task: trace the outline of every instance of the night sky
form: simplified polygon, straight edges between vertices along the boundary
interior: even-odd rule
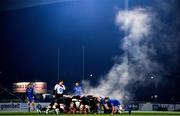
[[[115,16],[119,9],[124,9],[124,0],[78,0],[44,4],[43,5],[25,6],[28,4],[33,3],[33,1],[25,3],[20,0],[15,0],[15,2],[10,2],[10,0],[1,0],[0,17],[0,72],[1,70],[0,79],[1,85],[10,89],[13,82],[26,81],[44,81],[48,83],[48,89],[51,89],[57,81],[58,65],[58,47],[60,50],[60,79],[65,81],[66,86],[70,88],[75,81],[82,81],[82,63],[82,47],[84,47],[85,78],[96,83],[99,77],[107,73],[114,63],[114,57],[122,54],[121,48],[119,50],[120,41],[124,34],[122,31],[121,33],[115,23]],[[173,96],[180,100],[180,91],[176,88],[180,88],[180,79],[179,75],[180,63],[180,49],[179,45],[180,41],[180,19],[178,14],[180,2],[177,0],[173,0],[169,3],[168,0],[163,0],[170,6],[166,6],[161,0],[129,0],[129,9],[136,7],[150,7],[156,14],[159,19],[159,26],[155,25],[156,29],[157,29],[154,35],[154,38],[160,38],[153,41],[158,54],[155,59],[163,66],[165,70],[162,75],[158,88],[159,94],[166,97],[161,98],[168,101]],[[143,93],[148,96],[146,92],[148,88],[134,90],[137,94],[137,99],[141,99],[139,94]],[[93,74],[93,79],[89,78],[89,74]],[[168,47],[164,45],[168,43]]]

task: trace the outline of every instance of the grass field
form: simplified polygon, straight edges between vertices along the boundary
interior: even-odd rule
[[[127,112],[120,114],[115,114],[113,115],[120,116],[125,116],[129,115],[138,116],[180,116],[180,112],[143,112],[137,111],[139,112],[132,112],[132,114],[128,114]],[[54,116],[58,114],[39,114],[35,113],[19,112],[0,112],[0,116],[43,116],[45,115],[50,116]],[[63,115],[68,116],[107,116],[112,114],[60,114],[58,115],[65,116]]]

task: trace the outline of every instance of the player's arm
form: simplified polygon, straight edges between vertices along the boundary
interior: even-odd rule
[[[32,94],[34,100],[35,96],[34,86],[32,92],[33,96]]]
[[[58,85],[56,84],[53,90],[53,96],[54,98],[57,93],[57,89]]]
[[[112,110],[111,114],[114,114],[115,110],[114,104],[112,100],[109,101],[109,102],[112,108]]]
[[[111,114],[114,114],[115,112],[115,108],[113,104],[112,105],[112,110]]]
[[[68,95],[68,93],[65,87],[65,85],[62,85],[63,89],[63,93],[64,95]]]
[[[65,89],[66,91],[66,89],[65,85],[62,85],[64,91]]]

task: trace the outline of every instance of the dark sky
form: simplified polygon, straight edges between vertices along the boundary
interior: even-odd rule
[[[60,79],[67,81],[71,83],[76,80],[80,81],[82,78],[82,45],[85,49],[85,77],[92,73],[97,77],[107,72],[113,63],[112,58],[114,56],[119,52],[118,47],[119,32],[114,25],[114,18],[117,10],[112,7],[117,6],[118,1],[112,2],[106,2],[103,4],[94,1],[90,2],[86,1],[80,1],[76,2],[67,2],[31,7],[27,8],[4,11],[1,12],[1,48],[2,55],[1,60],[1,71],[7,74],[7,78],[11,80],[11,82],[18,81],[33,81],[38,80],[42,81],[53,82],[53,83],[57,81],[57,52],[60,47]]]
[[[50,4],[40,5],[36,5],[33,7],[26,7],[27,3],[19,2],[18,1],[13,3],[8,0],[1,0],[0,23],[0,62],[1,82],[5,86],[10,87],[11,83],[19,81],[43,81],[47,82],[50,89],[57,81],[57,75],[58,57],[57,59],[58,48],[60,48],[60,79],[64,80],[69,87],[74,81],[81,81],[82,77],[82,45],[85,49],[85,78],[87,79],[91,73],[94,75],[94,81],[97,81],[98,77],[107,73],[114,63],[113,59],[116,55],[120,55],[123,51],[119,50],[120,40],[124,33],[119,31],[115,24],[115,18],[116,14],[119,9],[124,9],[124,1],[120,0],[79,0],[71,2],[61,2]],[[164,67],[170,66],[166,69],[170,72],[164,77],[168,83],[170,79],[172,85],[170,89],[166,82],[161,89],[163,90],[162,95],[169,94],[166,90],[171,90],[179,87],[179,62],[179,55],[175,55],[176,59],[175,62],[169,61],[163,56],[171,59],[171,54],[164,51],[157,57],[159,61],[161,61]],[[172,9],[167,11],[165,10],[153,0],[129,0],[129,7],[131,8],[135,6],[143,6],[147,7],[152,6],[157,13],[164,13],[159,16],[166,23],[161,27],[171,26],[178,15],[176,13],[179,3]],[[174,32],[179,33],[179,22],[176,26],[168,29],[159,29],[159,31],[165,33],[173,31]],[[179,92],[176,91],[172,91],[171,95],[179,96]],[[179,47],[178,49],[174,54],[178,54]],[[161,42],[164,40],[161,40],[155,43]],[[172,73],[171,67],[174,68]],[[168,87],[165,89],[162,88],[166,86]],[[174,66],[175,63],[178,66]],[[174,42],[178,41],[178,39]]]

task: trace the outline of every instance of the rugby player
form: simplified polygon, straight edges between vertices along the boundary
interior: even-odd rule
[[[51,111],[55,111],[58,115],[59,111],[59,104],[58,104],[56,99],[54,97],[53,99],[49,105],[47,106],[46,110],[46,114],[47,114]]]
[[[50,110],[54,110],[57,114],[60,112],[64,112],[65,109],[64,108],[65,105],[63,104],[65,103],[64,100],[63,96],[64,94],[65,89],[66,89],[63,81],[60,81],[59,83],[54,86],[53,95],[53,100],[49,106],[47,108],[46,113],[47,115]]]
[[[32,83],[29,83],[26,89],[26,95],[27,99],[28,103],[27,101],[28,105],[28,110],[30,113],[31,110],[35,110],[34,99],[35,95],[34,97],[34,88]]]
[[[82,88],[78,82],[76,82],[75,85],[74,89],[73,87],[73,92],[74,96],[81,96],[82,94]]]
[[[88,114],[86,113],[90,112],[90,105],[88,97],[84,96],[83,96],[79,99],[81,99],[80,107],[79,110],[80,108],[80,113]]]
[[[121,107],[120,108],[120,104],[119,100],[115,99],[109,99],[109,101],[113,107],[112,112],[114,114],[121,113],[120,109]]]
[[[114,107],[112,103],[109,98],[110,97],[105,97],[104,102],[104,106],[103,104],[104,110],[105,115],[106,114],[111,114],[109,113],[113,114],[114,112]]]
[[[79,112],[80,108],[81,100],[80,96],[73,96],[72,99],[70,106],[70,112],[74,114],[75,113]]]

